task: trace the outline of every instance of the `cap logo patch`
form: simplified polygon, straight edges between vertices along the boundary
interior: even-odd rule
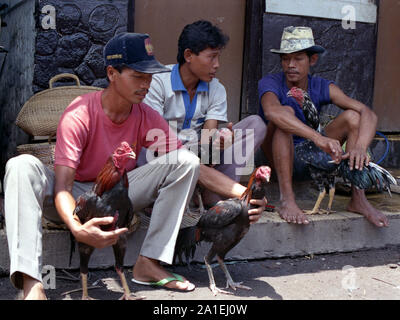
[[[153,46],[151,42],[150,38],[146,38],[144,41],[145,45],[145,49],[146,49],[148,55],[152,56],[153,54]]]
[[[122,59],[122,54],[116,54],[112,55],[108,55],[107,58],[106,56],[107,60],[118,59]]]

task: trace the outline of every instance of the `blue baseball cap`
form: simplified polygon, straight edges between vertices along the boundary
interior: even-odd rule
[[[112,66],[123,64],[132,69],[139,72],[154,74],[153,73],[171,72],[170,70],[155,59],[153,51],[154,51],[150,38],[148,34],[130,33],[124,32],[126,33],[120,33],[116,35],[108,41],[103,50],[105,66],[111,65]]]

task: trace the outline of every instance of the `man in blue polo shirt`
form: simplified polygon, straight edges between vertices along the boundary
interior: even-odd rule
[[[162,76],[154,76],[148,93],[143,101],[160,113],[178,133],[178,137],[184,142],[187,147],[202,145],[207,145],[209,136],[203,133],[215,132],[220,122],[227,122],[227,97],[225,88],[215,76],[219,66],[219,56],[229,39],[219,28],[204,20],[200,20],[185,26],[179,38],[178,47],[177,64],[168,66],[172,71]],[[240,197],[246,188],[239,183],[241,175],[248,174],[246,165],[253,162],[254,150],[260,147],[266,133],[266,126],[261,118],[257,115],[252,115],[235,124],[228,124],[224,141],[233,140],[233,145],[222,144],[220,162],[211,166],[201,165],[199,180],[199,184],[204,187],[203,198],[204,203],[209,206],[224,198]],[[265,206],[264,200],[253,200],[252,201],[258,208],[249,211],[250,218],[253,222],[257,221]]]
[[[304,175],[301,164],[296,158],[294,145],[305,139],[311,140],[320,148],[331,155],[332,159],[338,163],[344,159],[348,159],[351,168],[360,170],[369,163],[367,149],[375,134],[377,119],[375,113],[362,103],[351,98],[344,94],[340,88],[331,81],[309,74],[310,67],[316,64],[318,57],[318,53],[324,52],[325,48],[315,45],[311,27],[290,27],[284,29],[279,50],[271,49],[273,53],[279,54],[281,58],[282,73],[267,75],[259,81],[260,115],[268,125],[267,134],[262,148],[269,161],[273,166],[277,175],[281,194],[280,198],[279,215],[288,222],[303,224],[308,224],[308,219],[296,204],[292,184],[292,179]],[[293,87],[297,87],[307,91],[318,112],[323,105],[332,103],[345,110],[324,128],[325,136],[307,125],[302,109],[293,97],[288,97],[287,93]],[[352,187],[352,197],[346,210],[364,215],[373,224],[380,227],[389,225],[385,215],[370,205],[365,196],[364,191]],[[346,141],[346,153],[343,157],[341,145]]]

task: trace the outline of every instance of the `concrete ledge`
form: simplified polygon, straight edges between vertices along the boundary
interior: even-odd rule
[[[70,248],[71,246],[70,235],[69,231],[59,230],[43,230],[43,265],[51,265],[56,268],[71,269],[79,268],[79,259],[78,248],[76,247],[72,257],[71,265],[69,265]],[[125,258],[125,265],[133,265],[137,258],[147,230],[140,228],[128,236],[128,246]],[[92,268],[104,268],[114,266],[114,257],[112,247],[101,249],[96,249],[90,260],[89,267]],[[9,263],[10,265],[8,246],[5,231],[4,229],[0,231],[0,269],[9,273]]]
[[[288,224],[279,217],[277,213],[264,213],[258,223],[252,225],[248,233],[238,246],[231,250],[227,256],[227,260],[232,260],[272,258],[334,252],[344,252],[372,248],[380,248],[390,245],[400,245],[400,213],[384,212],[389,218],[389,228],[379,228],[372,226],[363,216],[343,211],[328,215],[310,216],[308,225],[298,225]],[[44,253],[43,258],[43,265],[51,265],[57,268],[79,268],[79,257],[76,249],[74,253],[71,265],[69,265],[70,238],[69,231],[45,230],[43,236]],[[132,266],[138,257],[147,229],[142,225],[133,233],[129,235],[128,246],[125,261],[125,266]],[[92,256],[89,267],[93,268],[113,267],[114,263],[112,247],[102,249],[97,249]],[[9,267],[8,249],[5,230],[0,230],[0,268],[8,273]],[[203,262],[203,258],[211,244],[204,243],[197,249],[194,261]]]
[[[299,225],[289,224],[283,221],[277,213],[270,213],[263,216],[257,224],[251,226],[250,231],[237,247],[233,249],[229,254],[229,259],[255,259],[325,253],[353,251],[362,249],[375,248],[380,248],[390,245],[396,245],[400,244],[400,235],[398,231],[400,226],[400,214],[385,212],[389,220],[389,227],[385,228],[378,228],[372,225],[363,217],[359,215],[347,212],[340,212],[325,216],[312,216],[309,218],[310,222],[308,225]]]

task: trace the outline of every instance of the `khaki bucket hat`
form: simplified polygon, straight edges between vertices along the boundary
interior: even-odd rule
[[[271,49],[271,53],[284,54],[292,53],[300,51],[309,51],[317,53],[321,53],[325,51],[323,47],[315,44],[312,29],[309,27],[303,27],[305,26],[297,27],[290,26],[284,28],[281,40],[280,49]]]

